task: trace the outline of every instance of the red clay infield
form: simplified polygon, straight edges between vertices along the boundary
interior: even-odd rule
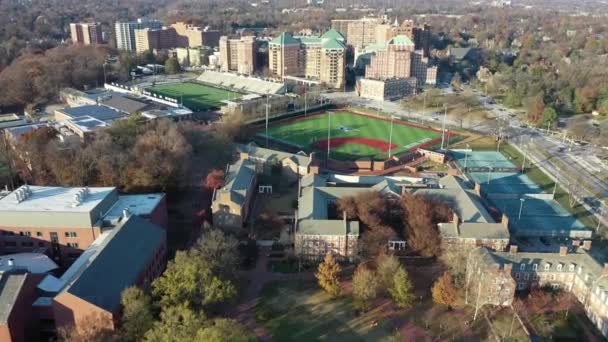
[[[389,149],[389,145],[392,149],[396,149],[398,146],[395,144],[389,144],[388,142],[381,140],[368,138],[354,137],[345,137],[341,138],[332,138],[330,147],[333,148],[344,145],[354,143],[365,145],[378,149],[386,153]],[[323,139],[325,140],[320,140],[315,143],[314,147],[322,150],[327,149],[328,145],[328,139]]]

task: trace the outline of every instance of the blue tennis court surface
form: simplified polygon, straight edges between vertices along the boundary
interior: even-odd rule
[[[493,151],[466,151],[457,150],[450,153],[460,168],[464,170],[466,165],[466,175],[472,182],[480,184],[483,195],[498,209],[507,214],[512,230],[516,235],[525,236],[553,236],[590,237],[592,232],[551,197],[551,193],[546,192],[526,175],[520,172],[517,166],[501,153]]]

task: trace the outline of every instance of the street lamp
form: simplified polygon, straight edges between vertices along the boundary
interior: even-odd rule
[[[391,116],[390,134],[389,135],[389,158],[391,158],[392,154],[392,142],[393,126],[394,116]]]
[[[447,104],[444,103],[443,105],[444,109],[444,115],[442,127],[442,133],[441,150],[445,149],[444,148],[445,134],[445,128],[447,113]]]
[[[491,167],[492,166],[488,167],[488,175],[487,184],[490,184],[491,177],[491,173],[493,168]]]
[[[518,217],[518,221],[519,219],[520,221],[522,212],[524,201],[525,203],[525,198],[521,197],[523,198],[520,198],[520,205]]]
[[[468,144],[466,144],[467,149],[465,151],[465,156],[464,169],[465,173],[467,169],[468,153],[470,149],[470,145]]]

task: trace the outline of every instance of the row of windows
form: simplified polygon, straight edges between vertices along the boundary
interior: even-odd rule
[[[544,265],[544,269],[545,271],[549,271],[551,267],[551,263],[545,263]],[[576,264],[570,264],[568,268],[569,271],[573,272],[575,269]],[[562,271],[564,266],[561,262],[557,266],[557,271]],[[538,264],[532,264],[532,270],[537,272],[538,268]],[[525,271],[527,267],[526,268],[526,264],[521,264],[520,266],[520,270]]]
[[[25,241],[20,243],[20,245],[23,247],[29,248],[34,247],[34,243],[30,241]],[[15,241],[5,241],[4,244],[5,247],[17,247],[17,242]],[[39,247],[43,247],[46,245],[42,242],[39,242],[38,245]]]
[[[21,231],[17,234],[20,236],[30,237],[32,236],[32,232],[30,231]],[[76,232],[65,232],[65,237],[71,238],[75,238],[78,236]],[[2,231],[2,235],[7,236],[13,236],[17,235],[15,232],[11,231]],[[42,237],[44,236],[43,232],[37,231],[35,233],[36,238],[37,237]]]

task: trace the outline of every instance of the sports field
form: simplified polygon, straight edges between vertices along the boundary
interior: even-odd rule
[[[349,160],[368,157],[378,160],[387,158],[390,150],[392,155],[411,150],[418,147],[426,147],[434,145],[441,141],[441,133],[433,130],[407,124],[398,120],[393,120],[392,144],[389,144],[390,138],[391,123],[390,119],[380,118],[348,112],[332,112],[297,118],[271,126],[267,132],[271,139],[309,151],[314,150],[326,152],[328,144],[328,127],[330,127],[330,155],[332,159]],[[264,135],[264,128],[258,134]]]
[[[241,97],[240,93],[191,82],[186,82],[182,83],[175,83],[155,85],[146,89],[146,90],[159,95],[171,97],[188,108],[194,111],[204,111],[219,108],[222,100],[228,100]]]

